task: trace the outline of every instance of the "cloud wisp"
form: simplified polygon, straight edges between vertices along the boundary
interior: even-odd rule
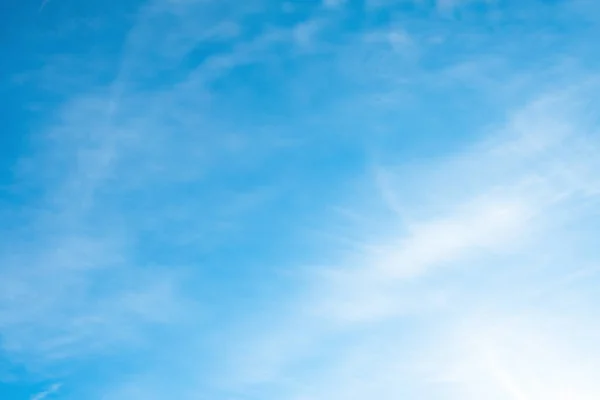
[[[47,389],[41,392],[36,394],[32,397],[31,396],[31,400],[41,400],[46,399],[55,394],[59,391],[62,385],[58,383],[54,383],[56,384],[53,384]]]
[[[560,255],[588,245],[576,243],[578,235],[585,235],[587,223],[597,205],[600,183],[594,173],[598,167],[598,140],[592,126],[585,124],[585,110],[573,111],[571,106],[580,100],[570,96],[546,96],[511,116],[505,126],[492,132],[490,138],[460,155],[427,167],[427,172],[411,171],[397,174],[410,180],[412,174],[418,176],[418,183],[398,181],[392,188],[396,199],[411,199],[402,205],[403,213],[414,218],[396,234],[389,224],[380,225],[383,236],[363,235],[335,267],[317,269],[314,291],[287,312],[288,328],[269,326],[257,343],[250,342],[251,356],[237,362],[248,367],[237,370],[244,385],[277,386],[279,398],[304,399],[431,397],[449,399],[532,399],[595,398],[600,392],[592,377],[598,347],[588,342],[598,328],[593,317],[594,294],[577,287],[583,282],[566,278],[599,260],[574,257],[566,265]],[[400,164],[389,168],[388,175],[406,168]],[[570,312],[559,304],[566,302],[574,307]],[[354,227],[353,231],[358,237],[364,229]],[[566,286],[548,284],[554,279]],[[577,289],[586,294],[572,295]],[[575,336],[569,327],[577,326]],[[596,281],[594,273],[586,278]],[[340,230],[349,231],[346,223]]]
[[[572,60],[586,55],[586,26],[562,4],[526,5],[518,9],[484,1],[322,1],[308,2],[155,0],[76,9],[57,1],[41,15],[62,28],[32,32],[31,52],[41,51],[48,67],[16,77],[25,98],[52,98],[26,105],[38,111],[12,175],[2,182],[1,204],[7,207],[0,233],[0,379],[33,381],[29,398],[124,400],[178,399],[305,400],[432,398],[446,400],[599,398],[600,388],[592,378],[600,359],[597,334],[597,211],[600,192],[600,144],[595,113],[598,81],[588,64]],[[548,22],[572,31],[568,36],[546,26]]]

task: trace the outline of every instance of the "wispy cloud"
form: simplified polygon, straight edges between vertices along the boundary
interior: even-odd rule
[[[256,11],[250,4],[225,10],[213,3],[155,1],[142,6],[123,46],[121,57],[113,64],[114,79],[106,85],[89,84],[83,92],[69,93],[67,101],[57,106],[50,122],[32,139],[33,151],[19,163],[19,182],[40,194],[21,208],[25,220],[19,231],[2,233],[11,246],[0,254],[1,269],[0,322],[3,350],[7,356],[37,370],[67,361],[104,355],[111,357],[123,350],[143,348],[162,327],[171,332],[200,322],[200,302],[185,287],[190,274],[197,280],[198,256],[239,235],[247,217],[277,196],[277,189],[267,180],[258,184],[240,182],[233,187],[221,185],[222,176],[257,167],[262,159],[292,142],[271,129],[237,126],[222,120],[228,112],[212,116],[214,96],[211,86],[240,66],[272,63],[273,48],[291,53],[295,45],[310,41],[311,33],[294,24],[285,27],[267,26],[257,32],[243,32],[246,27],[237,22]],[[41,75],[58,85],[72,78],[53,68],[51,77],[45,69]],[[65,74],[75,74],[77,69],[69,69]],[[251,137],[241,131],[252,129]],[[92,56],[84,62],[95,63]]]
[[[59,98],[29,138],[13,182],[24,195],[9,205],[16,222],[0,232],[0,352],[36,379],[62,381],[72,397],[108,400],[189,399],[378,399],[415,398],[464,399],[597,398],[600,392],[591,375],[600,359],[595,342],[596,214],[600,185],[594,74],[562,53],[541,50],[537,18],[531,24],[513,8],[491,16],[466,2],[299,2],[287,6],[263,1],[151,1],[126,17],[130,28],[119,46],[96,31],[85,33],[108,42],[85,55],[60,56],[69,69],[53,66],[22,80],[48,89]],[[544,46],[573,47],[583,31],[550,37]],[[465,5],[465,21],[440,15],[440,11],[458,13]],[[55,384],[32,400],[60,394]],[[494,35],[473,21],[493,24]],[[557,10],[546,4],[547,15]]]
[[[559,316],[560,312],[540,298],[534,300],[528,295],[548,278],[570,275],[574,264],[581,268],[591,260],[575,258],[569,266],[552,262],[553,253],[567,251],[560,242],[573,233],[573,225],[588,213],[577,205],[598,202],[597,190],[600,184],[592,172],[597,168],[597,141],[590,136],[581,113],[574,112],[571,106],[578,98],[548,96],[513,114],[505,126],[493,131],[491,138],[456,157],[438,164],[425,175],[418,173],[418,183],[407,185],[401,179],[394,189],[398,200],[406,193],[416,200],[403,204],[403,211],[413,218],[398,232],[382,226],[383,236],[363,236],[364,243],[349,253],[335,267],[317,270],[314,292],[301,302],[286,321],[294,321],[288,330],[269,326],[250,360],[242,381],[278,386],[282,398],[341,399],[351,395],[361,398],[395,398],[401,395],[446,398],[566,398],[576,393],[583,399],[599,395],[590,376],[577,384],[565,375],[563,389],[543,389],[543,382],[559,380],[551,368],[566,368],[557,359],[541,370],[545,348],[550,358],[554,348],[570,343],[559,325],[549,330],[535,322],[544,315]],[[435,378],[424,357],[431,351],[433,372],[444,365],[443,357],[449,351],[459,364],[442,370],[442,377]],[[563,350],[580,365],[596,361],[580,349]],[[530,355],[518,348],[532,342],[543,346],[536,335],[554,340]],[[541,363],[521,370],[536,371],[534,376],[520,377],[514,367],[529,362]],[[528,327],[502,322],[510,314],[528,321]],[[497,344],[493,335],[507,333],[517,342]],[[571,294],[559,291],[544,294],[572,302]],[[588,333],[595,325],[584,316],[577,320]],[[466,369],[459,379],[450,368]],[[501,362],[510,352],[520,358]],[[300,377],[290,382],[283,377],[290,375]],[[409,181],[414,171],[401,174]],[[470,342],[474,335],[485,344]],[[283,332],[283,336],[269,334],[271,330]]]
[[[39,8],[39,12],[43,11],[43,10],[46,6],[48,4],[49,0],[43,0],[40,5]]]
[[[31,397],[31,400],[42,400],[48,398],[53,395],[57,393],[61,388],[62,384],[58,383],[54,383],[56,384],[53,384],[47,389]]]

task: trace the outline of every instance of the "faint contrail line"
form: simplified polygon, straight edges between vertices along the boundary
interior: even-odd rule
[[[42,11],[50,0],[43,0],[39,8],[38,12],[42,12]]]

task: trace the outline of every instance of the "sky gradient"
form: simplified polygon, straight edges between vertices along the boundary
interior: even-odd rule
[[[146,1],[4,0],[0,6],[0,102],[0,390],[1,400],[481,400],[596,400],[600,398],[600,245],[600,54],[600,4],[590,0],[305,0],[152,0]]]

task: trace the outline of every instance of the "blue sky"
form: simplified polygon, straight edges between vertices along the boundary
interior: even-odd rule
[[[0,116],[4,126],[0,139],[0,398],[11,400],[165,400],[368,400],[425,399],[448,400],[590,400],[600,398],[599,289],[600,164],[599,69],[600,6],[587,0],[330,0],[318,1],[222,0],[28,1],[7,0],[1,5]]]

